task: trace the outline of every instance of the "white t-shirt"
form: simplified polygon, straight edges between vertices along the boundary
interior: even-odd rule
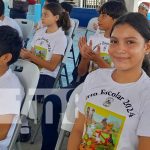
[[[20,36],[23,37],[23,35],[21,29],[15,20],[9,17],[5,16],[4,15],[4,20],[2,20],[4,21],[0,20],[0,26],[7,25],[17,30],[18,31]]]
[[[22,101],[24,97],[24,90],[19,80],[15,74],[14,73],[13,74],[11,69],[8,69],[8,70],[4,75],[0,76],[0,115],[13,114],[15,114],[15,116],[12,124],[7,136],[5,140],[0,141],[0,148],[1,150],[5,149],[8,145],[10,141],[15,128],[17,119],[20,113],[20,109]]]
[[[86,116],[85,127],[86,125],[85,131],[84,129],[82,144],[79,146],[83,147],[88,145],[89,148],[93,146],[96,148],[94,149],[103,148],[117,150],[137,150],[138,142],[138,136],[143,136],[150,137],[150,121],[149,117],[150,111],[150,79],[143,70],[142,75],[138,81],[131,83],[124,84],[120,84],[114,81],[111,76],[114,69],[99,69],[94,71],[88,75],[85,81],[82,92],[81,92],[78,104],[78,108],[80,112]]]
[[[88,39],[88,44],[89,44],[91,40],[92,42],[92,50],[93,48],[95,52],[97,48],[96,48],[99,44],[100,48],[100,57],[101,55],[104,59],[105,60],[109,62],[107,63],[112,63],[109,61],[111,61],[110,57],[108,53],[109,46],[110,42],[110,39],[105,37],[104,38],[104,33],[96,32],[94,35],[90,36],[89,41]],[[90,72],[100,67],[98,67],[98,66],[91,61],[90,63],[89,72]]]
[[[35,51],[35,54],[45,60],[51,60],[51,58],[53,54],[64,55],[67,44],[67,39],[64,33],[60,27],[56,32],[52,33],[46,33],[47,28],[43,28],[39,30],[38,30],[35,35],[32,42],[31,41],[31,46],[34,47]],[[41,69],[40,73],[43,74],[48,75],[54,77],[56,77],[59,70],[60,65],[58,65],[56,69],[54,71],[50,71],[44,68]]]

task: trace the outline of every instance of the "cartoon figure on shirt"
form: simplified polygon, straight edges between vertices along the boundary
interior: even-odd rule
[[[100,150],[98,149],[116,150],[116,148],[118,144],[119,138],[120,137],[125,118],[116,114],[114,114],[110,112],[106,109],[101,107],[98,108],[93,105],[90,104],[92,103],[88,103],[85,109],[86,116],[86,120],[85,123],[86,127],[83,135],[82,142],[80,146],[80,150]],[[112,103],[114,100],[113,98],[109,97],[107,97],[103,104],[105,107],[109,107]]]
[[[114,100],[112,97],[107,97],[109,98],[106,98],[105,102],[104,100],[103,106],[108,107],[111,105]]]

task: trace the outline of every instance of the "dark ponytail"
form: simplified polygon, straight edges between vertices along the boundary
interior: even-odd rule
[[[62,27],[62,29],[66,32],[71,26],[70,19],[68,13],[64,12],[63,11],[63,10],[60,4],[58,3],[56,3],[52,2],[44,6],[44,9],[51,11],[51,12],[54,16],[59,15],[59,18],[57,22],[58,27]]]
[[[66,33],[67,29],[68,31],[71,26],[70,17],[69,19],[69,14],[66,12],[62,12],[62,15],[61,13],[59,21],[58,24],[59,22],[58,26],[61,27],[62,27],[62,28]]]

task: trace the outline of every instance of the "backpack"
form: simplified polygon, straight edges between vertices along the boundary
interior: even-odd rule
[[[28,12],[28,4],[29,6],[28,1],[14,0],[13,1],[13,9],[17,11],[23,12],[25,12],[23,13]]]

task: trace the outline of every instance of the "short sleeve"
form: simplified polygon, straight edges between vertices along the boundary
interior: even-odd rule
[[[21,103],[23,99],[24,95],[24,92],[22,90],[18,89],[0,89],[0,96],[1,94],[0,102],[0,106],[3,106],[0,109],[0,115],[12,114],[16,114],[19,115],[20,111]]]
[[[60,40],[56,40],[56,42],[53,50],[53,54],[55,54],[64,55],[67,45],[67,38],[64,34],[64,37],[63,35],[61,39],[60,36],[58,39]]]
[[[150,112],[150,99],[146,101],[143,106],[143,110],[142,110],[138,126],[137,131],[137,135],[142,136],[146,136],[150,137],[150,120],[149,116]]]

